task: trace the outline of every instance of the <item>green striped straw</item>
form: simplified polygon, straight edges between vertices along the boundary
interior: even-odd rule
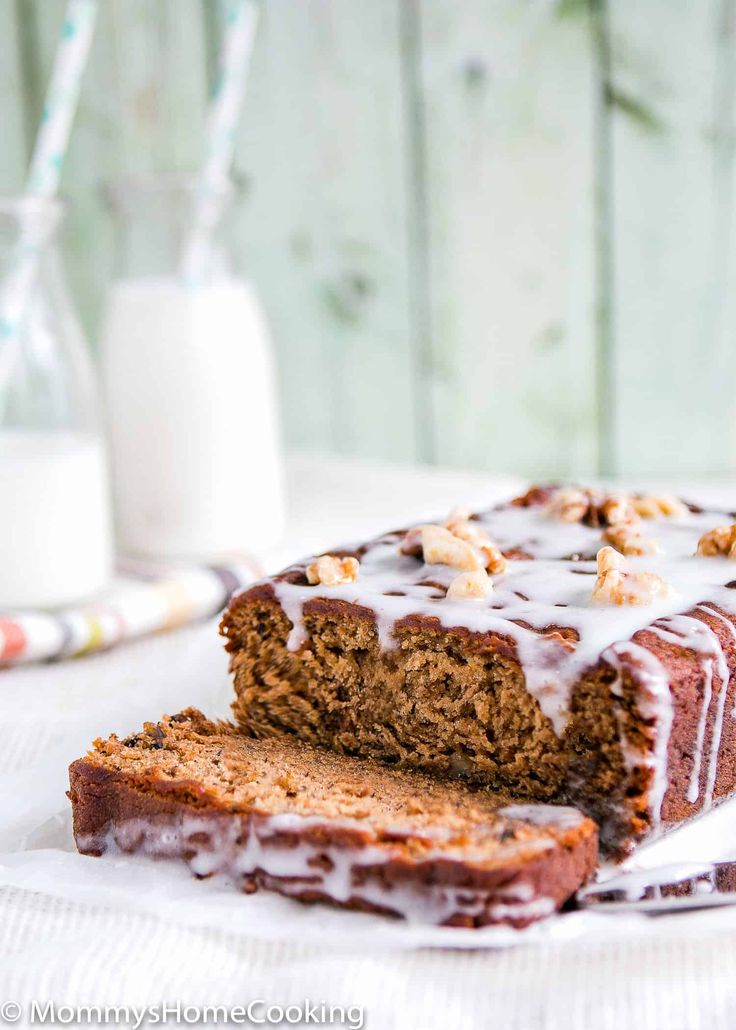
[[[182,270],[184,281],[189,285],[197,285],[208,272],[211,230],[218,211],[218,194],[227,182],[234,155],[236,133],[257,26],[259,9],[253,0],[228,0],[219,63],[219,74],[208,111],[206,156],[197,180],[191,233],[184,251]]]
[[[97,10],[97,0],[69,0],[30,166],[25,192],[27,197],[49,199],[56,195],[73,119],[76,110],[82,78],[91,44]],[[36,223],[29,222],[21,226],[17,267],[9,276],[0,292],[0,389],[6,384],[14,348],[11,342],[17,338],[35,282],[40,250]]]

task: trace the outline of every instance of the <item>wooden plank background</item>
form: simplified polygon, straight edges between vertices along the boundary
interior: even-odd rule
[[[262,16],[238,143],[237,172],[249,185],[234,227],[238,255],[266,305],[277,349],[286,441],[291,446],[394,461],[414,460],[547,476],[728,474],[736,471],[736,335],[734,191],[736,0],[463,0],[262,0]],[[214,76],[221,12],[218,0],[104,0],[64,177],[64,192],[72,207],[64,246],[71,285],[92,343],[115,258],[114,230],[100,193],[100,182],[117,174],[188,172],[198,165],[208,87]],[[0,0],[0,191],[11,192],[21,185],[64,6],[63,0]]]

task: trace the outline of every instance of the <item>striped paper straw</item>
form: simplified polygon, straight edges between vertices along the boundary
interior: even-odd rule
[[[57,194],[61,170],[68,143],[72,121],[76,110],[82,79],[91,43],[97,10],[97,0],[70,0],[62,30],[31,163],[27,185],[27,192],[37,196],[49,197]]]
[[[253,0],[228,0],[220,56],[219,76],[209,107],[207,123],[207,146],[206,157],[197,181],[192,229],[185,251],[182,269],[185,282],[195,286],[207,270],[210,236],[217,211],[218,192],[228,180],[234,153],[237,125],[245,90],[246,79],[252,53],[258,19],[258,8]]]
[[[97,9],[97,0],[70,0],[67,8],[31,162],[25,191],[27,196],[49,198],[57,194],[61,171],[92,37]],[[18,250],[18,265],[6,282],[0,295],[0,344],[4,340],[0,381],[2,387],[9,367],[8,340],[16,337],[26,309],[36,276],[39,253],[36,224],[31,221],[22,226]]]

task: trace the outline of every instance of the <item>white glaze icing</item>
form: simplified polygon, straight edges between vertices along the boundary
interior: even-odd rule
[[[686,796],[692,805],[697,801],[700,791],[700,776],[702,764],[704,739],[712,695],[713,673],[713,660],[711,656],[713,652],[713,640],[717,644],[717,639],[708,626],[697,619],[682,615],[677,615],[662,619],[651,627],[651,632],[667,642],[707,655],[702,664],[703,674],[703,694],[697,726],[693,763]]]
[[[725,704],[730,678],[730,670],[718,636],[708,624],[693,616],[678,615],[660,619],[651,629],[660,638],[703,655],[703,696],[698,721],[695,750],[693,756],[693,765],[686,798],[693,804],[698,800],[700,793],[701,770],[704,756],[704,743],[713,694],[714,680],[717,686],[717,701],[707,767],[706,782],[702,808],[710,808],[716,778],[718,757],[722,733]],[[734,631],[731,623],[707,605],[697,605],[697,610],[720,619]]]
[[[713,662],[706,660],[703,665],[704,676],[703,697],[698,723],[693,766],[687,792],[687,799],[693,804],[697,801],[700,793],[700,776],[702,765],[705,733],[712,695],[713,671]]]
[[[473,632],[495,632],[513,643],[529,690],[559,736],[564,732],[569,716],[571,690],[582,674],[603,656],[619,673],[611,691],[621,697],[621,661],[633,663],[642,681],[636,691],[641,714],[657,723],[654,750],[645,755],[624,739],[623,724],[619,717],[625,761],[631,769],[643,764],[653,769],[652,808],[656,824],[667,787],[667,746],[673,715],[667,675],[652,653],[630,642],[636,631],[652,627],[660,638],[698,653],[703,664],[704,686],[688,796],[693,803],[699,799],[702,767],[707,768],[702,804],[710,804],[715,783],[729,668],[716,634],[699,619],[681,615],[705,601],[736,616],[736,590],[725,585],[736,580],[736,563],[724,557],[695,557],[698,540],[705,532],[732,519],[718,511],[689,512],[683,517],[650,519],[642,523],[647,536],[659,542],[660,554],[626,558],[632,571],[653,571],[674,588],[674,595],[647,605],[602,605],[591,598],[596,573],[595,554],[603,545],[601,529],[578,523],[564,523],[549,517],[541,506],[525,508],[506,505],[478,515],[478,523],[503,550],[522,550],[531,558],[511,560],[505,573],[493,577],[493,592],[485,599],[448,599],[443,595],[458,570],[398,553],[399,535],[390,533],[370,543],[361,556],[357,582],[331,588],[306,586],[275,580],[275,595],[293,626],[288,645],[296,650],[308,640],[303,618],[304,603],[317,596],[340,599],[373,610],[382,647],[393,647],[395,622],[413,614],[435,618],[444,628],[463,627]],[[702,751],[713,697],[717,702],[710,754],[705,758]],[[557,625],[571,629],[579,639],[571,643],[548,631]]]
[[[649,792],[649,802],[654,830],[658,830],[661,824],[662,806],[668,785],[667,766],[667,751],[674,712],[667,675],[657,657],[645,648],[633,642],[619,642],[607,648],[602,657],[615,669],[617,675],[610,688],[612,694],[622,702],[624,697],[623,680],[627,668],[631,673],[631,680],[636,690],[636,705],[642,717],[654,722],[654,747],[644,752],[627,738],[623,705],[617,704],[614,709],[618,723],[621,752],[627,769],[631,772],[640,766],[651,769],[653,777]]]
[[[714,878],[715,868],[712,863],[683,862],[664,865],[653,869],[629,872],[608,878],[584,888],[579,892],[581,898],[589,898],[598,894],[621,893],[627,902],[641,899],[649,888],[660,888],[667,885],[678,883],[705,876]],[[714,889],[712,881],[709,888]]]
[[[326,826],[324,818],[289,814],[252,816],[182,814],[164,826],[150,819],[134,818],[110,825],[102,836],[76,835],[80,851],[100,850],[107,854],[136,853],[155,858],[185,858],[192,872],[200,878],[222,875],[240,884],[258,871],[278,883],[278,890],[292,897],[313,889],[337,902],[364,901],[411,920],[441,924],[454,915],[477,917],[483,915],[484,921],[523,921],[548,915],[556,908],[553,899],[537,895],[529,882],[516,877],[487,889],[438,883],[435,876],[426,884],[409,880],[388,883],[372,870],[388,866],[393,861],[406,862],[404,850],[391,842],[335,844],[303,836],[308,830]],[[572,817],[583,818],[573,809],[527,805],[517,820],[555,829],[572,826]],[[526,842],[494,843],[493,860],[515,862],[521,853],[542,852],[557,847],[553,835]],[[476,863],[482,868],[489,854],[480,846],[450,850],[428,848],[420,862],[441,859],[446,862]],[[355,820],[329,820],[330,829],[370,829]],[[410,829],[413,838],[432,837],[432,831]],[[287,844],[275,840],[277,834],[295,834]],[[512,822],[516,819],[511,806],[506,816]]]
[[[708,807],[712,802],[713,794],[717,773],[720,744],[722,737],[726,700],[731,677],[730,668],[721,644],[714,633],[717,650],[715,660],[716,670],[721,681],[713,733],[713,737],[709,759],[708,773],[706,787],[706,803]],[[703,604],[698,607],[725,625],[732,637],[736,640],[736,627],[720,613],[712,609],[710,605]],[[732,709],[732,717],[736,716],[736,709]]]

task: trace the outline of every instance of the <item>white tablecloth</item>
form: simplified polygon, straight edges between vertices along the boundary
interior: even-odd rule
[[[364,1026],[376,1029],[487,1027],[524,1030],[567,1028],[734,1029],[736,1018],[736,910],[701,917],[671,917],[637,938],[543,940],[501,950],[427,950],[367,932],[346,937],[332,932],[342,914],[298,907],[293,938],[272,939],[267,926],[239,929],[236,918],[200,925],[169,916],[157,906],[122,901],[118,891],[105,904],[64,880],[64,871],[42,891],[22,886],[25,858],[18,854],[18,863],[0,883],[0,1023],[22,1011],[14,1026],[33,1025],[30,1004],[130,1006],[128,1025],[134,1023],[138,1006],[163,1004],[237,1006],[261,999],[279,1006],[327,1003],[346,1007],[346,1027],[351,1006],[363,1006]],[[68,761],[82,754],[94,736],[133,729],[142,721],[193,703],[212,715],[226,715],[231,690],[214,622],[122,646],[113,652],[61,664],[10,670],[0,673],[0,784],[0,851],[9,854],[21,847],[44,849],[68,833],[68,815],[63,801]],[[474,474],[394,471],[301,460],[291,465],[292,525],[288,545],[265,558],[274,566],[310,550],[463,503],[490,502],[511,485]],[[253,1017],[263,1016],[263,1006],[254,1006]],[[233,906],[250,900],[234,895]],[[212,1015],[199,1024],[215,1025]]]

